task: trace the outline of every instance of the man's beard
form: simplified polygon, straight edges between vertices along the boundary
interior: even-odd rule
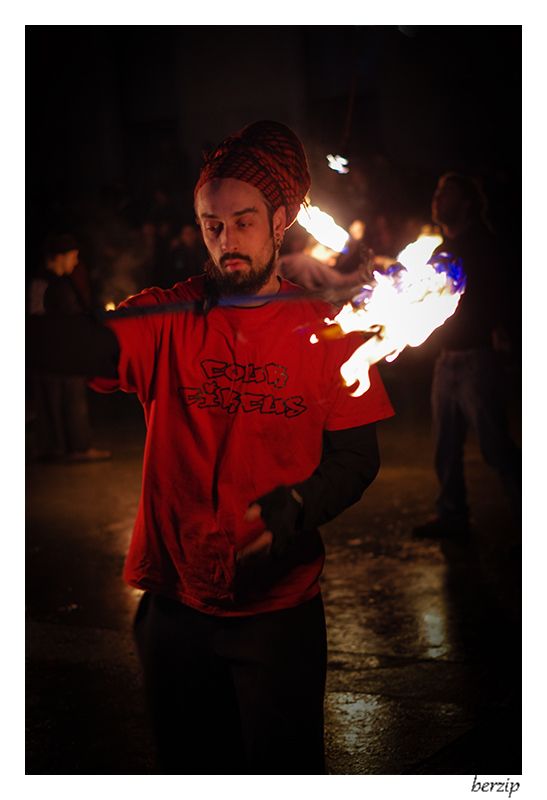
[[[228,271],[215,264],[212,259],[208,259],[204,267],[209,288],[219,295],[251,295],[256,293],[267,284],[275,270],[276,264],[276,251],[272,246],[272,255],[266,264],[259,268],[252,268],[248,271]],[[249,257],[236,253],[230,253],[223,256],[226,261],[232,259],[239,258],[252,266]]]

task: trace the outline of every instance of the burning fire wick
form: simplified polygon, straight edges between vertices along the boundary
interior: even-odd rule
[[[369,367],[383,359],[392,362],[408,346],[420,346],[434,330],[445,322],[456,310],[459,300],[465,289],[465,275],[460,261],[443,252],[431,257],[431,253],[443,240],[438,236],[422,236],[399,254],[397,262],[385,274],[374,272],[374,286],[367,285],[332,319],[325,320],[330,326],[337,325],[343,333],[358,331],[368,335],[367,339],[342,366],[340,372],[347,386],[357,385],[351,396],[358,397],[365,393],[370,386]]]
[[[316,206],[310,205],[302,205],[297,216],[297,222],[321,244],[338,253],[342,252],[347,243],[349,238],[349,234],[335,222],[331,216]]]

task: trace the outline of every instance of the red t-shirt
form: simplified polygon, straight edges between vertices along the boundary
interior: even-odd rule
[[[316,595],[325,556],[322,552],[288,570],[251,600],[240,601],[235,591],[236,552],[259,535],[265,525],[243,521],[250,502],[281,484],[290,485],[310,477],[321,460],[323,431],[355,427],[391,416],[393,411],[377,370],[371,369],[371,388],[360,398],[352,398],[343,383],[339,368],[362,340],[356,334],[311,345],[310,335],[324,326],[324,317],[334,313],[328,303],[304,300],[271,303],[255,308],[215,307],[205,316],[192,313],[173,313],[109,320],[120,344],[119,380],[94,379],[91,386],[98,390],[136,392],[144,408],[147,429],[140,503],[123,577],[130,585],[169,596],[205,612],[217,615],[246,615],[294,606]],[[198,276],[167,290],[153,288],[127,299],[121,306],[142,306],[191,300],[203,296],[203,278]],[[283,280],[281,292],[299,291],[293,284]]]

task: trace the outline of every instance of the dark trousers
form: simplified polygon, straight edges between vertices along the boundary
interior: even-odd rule
[[[175,601],[146,592],[140,602],[135,621],[135,637],[144,672],[146,692],[158,750],[158,766],[161,774],[324,774],[323,707],[326,673],[326,633],[323,606],[320,595],[294,608],[246,617],[217,617],[202,613]]]
[[[487,349],[444,353],[436,362],[432,390],[432,404],[436,443],[435,466],[440,485],[440,491],[437,501],[437,511],[441,518],[467,520],[469,512],[464,472],[464,446],[469,425],[475,430],[482,455],[486,463],[498,472],[516,518],[520,518],[521,492],[521,455],[510,435],[505,411],[503,373],[495,353]]]

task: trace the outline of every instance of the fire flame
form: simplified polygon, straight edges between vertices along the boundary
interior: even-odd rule
[[[115,311],[116,309],[116,304],[112,301],[108,301],[104,306],[104,310],[107,311]]]
[[[428,261],[436,248],[442,244],[443,240],[442,236],[435,234],[421,234],[418,239],[406,246],[397,256],[397,262],[401,264],[408,270],[420,270]]]
[[[415,347],[423,343],[435,329],[441,325],[454,313],[465,287],[465,276],[460,262],[443,253],[431,258],[432,251],[443,241],[440,236],[420,236],[418,240],[408,245],[398,256],[399,262],[391,267],[386,274],[374,272],[374,286],[366,285],[329,323],[337,323],[344,333],[359,331],[370,334],[370,338],[354,352],[352,356],[341,366],[341,374],[347,386],[358,385],[352,396],[362,396],[370,386],[369,367],[382,359],[392,361],[409,345]]]
[[[344,156],[338,155],[328,154],[327,156],[328,166],[333,170],[341,174],[345,174],[349,173],[348,161]]]
[[[336,252],[340,253],[345,246],[349,238],[349,234],[344,229],[337,225],[332,216],[322,211],[319,207],[311,205],[301,205],[297,218],[298,223],[308,231],[318,242]]]

